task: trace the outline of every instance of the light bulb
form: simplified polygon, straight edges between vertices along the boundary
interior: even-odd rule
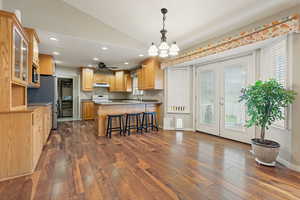
[[[170,51],[174,52],[178,52],[180,50],[177,44],[176,43],[175,41],[171,46],[170,49]]]

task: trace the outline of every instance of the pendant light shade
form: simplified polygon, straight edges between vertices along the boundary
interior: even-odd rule
[[[162,41],[159,47],[159,50],[168,50],[169,48],[169,46],[167,42],[163,41],[163,43]]]
[[[148,51],[149,56],[157,56],[158,54],[158,49],[154,43],[153,42]]]

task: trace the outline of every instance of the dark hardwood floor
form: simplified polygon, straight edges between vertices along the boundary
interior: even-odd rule
[[[56,199],[67,200],[144,200],[167,200],[171,199],[186,200],[231,200],[246,199],[279,200],[300,199],[300,174],[292,171],[278,164],[276,168],[265,167],[257,165],[249,152],[250,146],[236,142],[200,133],[186,132],[175,132],[165,131],[140,135],[133,134],[128,137],[113,136],[111,140],[104,138],[97,138],[95,134],[94,123],[87,122],[66,122],[59,124],[59,129],[51,134],[49,141],[44,150],[35,173],[31,176],[27,176],[0,183],[0,200],[52,200]]]

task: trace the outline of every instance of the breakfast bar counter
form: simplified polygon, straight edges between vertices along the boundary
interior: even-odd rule
[[[100,103],[94,102],[95,104],[95,118],[97,130],[97,135],[100,136],[105,136],[106,134],[107,119],[107,115],[114,114],[118,114],[135,113],[140,112],[138,113],[147,112],[157,112],[158,114],[157,115],[159,119],[159,117],[160,107],[161,103],[156,101],[133,101],[129,100],[131,101],[120,101],[106,102]]]

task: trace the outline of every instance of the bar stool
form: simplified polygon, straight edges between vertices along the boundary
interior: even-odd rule
[[[128,131],[128,135],[132,134],[131,133],[130,130],[133,129],[135,129],[137,132],[138,133],[142,134],[143,132],[141,124],[141,116],[140,118],[141,113],[127,113],[126,116],[125,126],[124,133],[125,135]],[[133,120],[133,123],[135,120],[135,124],[131,125],[131,121]]]
[[[107,124],[106,137],[107,137],[111,138],[112,132],[115,131],[119,131],[121,136],[122,136],[124,124],[123,119],[124,115],[120,114],[117,114],[113,115],[108,115],[107,118],[108,122],[107,120]],[[117,127],[113,127],[112,124],[113,119],[118,119],[119,122],[119,126]]]
[[[142,129],[145,129],[147,133],[148,132],[148,128],[151,128],[152,132],[155,128],[158,132],[157,114],[156,112],[144,112],[142,118]],[[150,118],[150,123],[149,120],[149,116]]]

